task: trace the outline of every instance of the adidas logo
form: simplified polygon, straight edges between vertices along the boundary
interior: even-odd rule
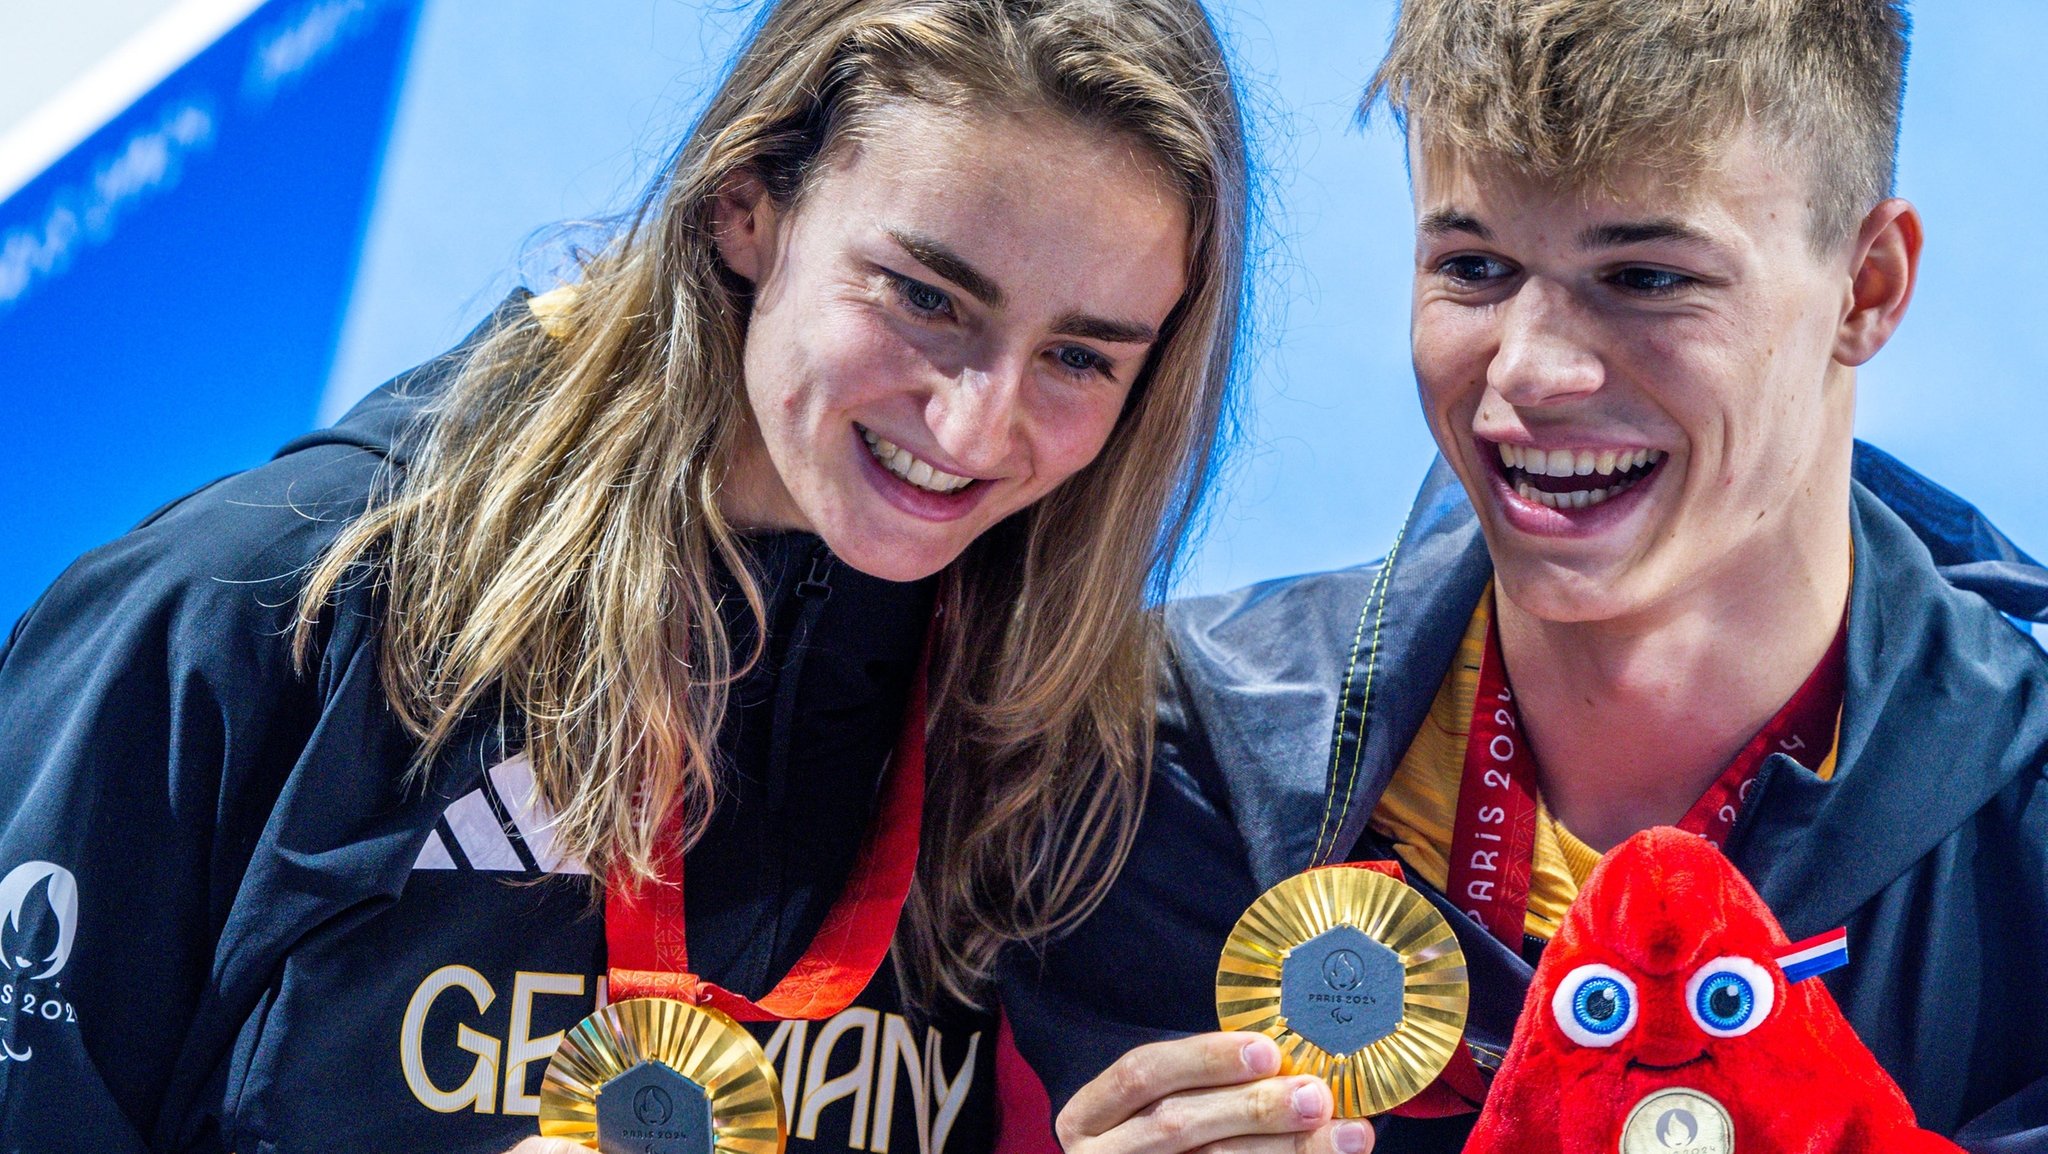
[[[557,851],[553,835],[553,816],[541,803],[527,756],[522,753],[487,770],[479,787],[452,803],[429,835],[414,864],[414,870],[470,870],[538,874],[588,874],[582,863]]]

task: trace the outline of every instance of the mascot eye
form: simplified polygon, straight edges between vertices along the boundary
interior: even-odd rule
[[[1715,1037],[1735,1037],[1751,1032],[1768,1017],[1773,1007],[1774,987],[1769,974],[1756,962],[1744,957],[1722,957],[1700,967],[1687,982],[1686,1003],[1693,1018],[1704,1031]]]
[[[1637,1017],[1637,992],[1634,983],[1626,976],[1610,966],[1594,963],[1579,966],[1566,975],[1553,996],[1551,1004],[1553,1015],[1561,1030],[1576,1043],[1591,1047],[1612,1046],[1630,1031]]]

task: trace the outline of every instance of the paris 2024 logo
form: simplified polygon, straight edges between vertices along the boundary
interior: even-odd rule
[[[4,980],[0,980],[0,1061],[27,1062],[33,1057],[32,1031],[76,1024],[76,1009],[63,993],[62,974],[70,958],[78,927],[78,885],[70,870],[47,861],[29,861],[14,867],[0,881],[0,970],[4,970]]]

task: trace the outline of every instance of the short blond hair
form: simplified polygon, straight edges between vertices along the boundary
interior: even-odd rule
[[[1806,164],[1813,184],[1813,235],[1817,244],[1832,245],[1852,234],[1868,211],[1893,191],[1910,22],[1903,0],[1403,0],[1391,48],[1366,93],[1361,113],[1383,104],[1427,148],[1496,157],[1533,176],[1591,186],[1647,165],[1682,179],[1707,169],[1744,125],[1756,124],[1773,144]]]

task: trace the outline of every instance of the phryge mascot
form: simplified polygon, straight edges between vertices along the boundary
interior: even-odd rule
[[[1956,1152],[1960,1147],[1917,1126],[1911,1106],[1850,1027],[1823,984],[1807,979],[1841,953],[1840,932],[1793,945],[1755,891],[1718,850],[1696,835],[1661,827],[1639,833],[1611,851],[1594,870],[1538,967],[1513,1041],[1467,1147],[1467,1154],[1832,1154]]]

